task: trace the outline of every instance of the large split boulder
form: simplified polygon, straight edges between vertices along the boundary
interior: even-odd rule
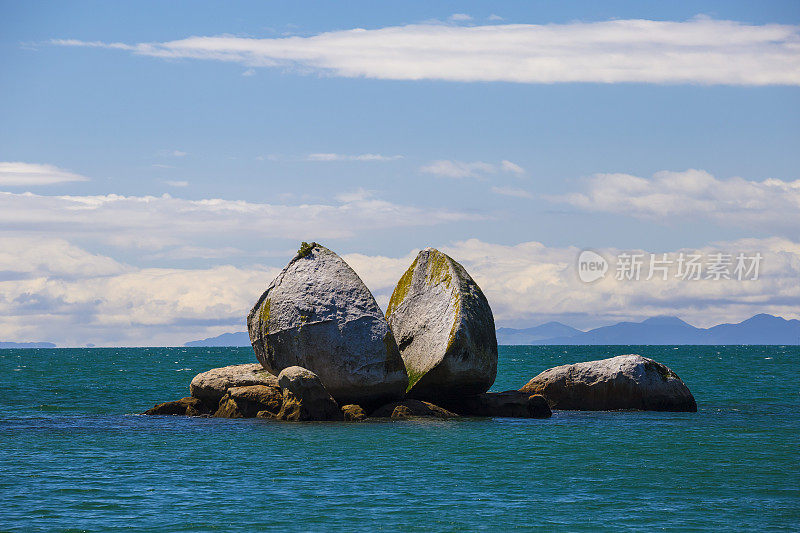
[[[410,267],[403,275],[393,292],[386,313],[387,319],[396,339],[409,377],[408,394],[413,398],[434,400],[476,395],[487,391],[496,379],[498,354],[495,327],[491,309],[482,291],[462,266],[444,253],[432,248],[428,248],[420,252]]]
[[[334,399],[325,388],[317,375],[307,369],[297,366],[293,366],[282,370],[278,377],[280,386],[283,394],[281,408],[275,417],[280,420],[298,421],[327,420],[340,421],[344,418],[343,413]]]
[[[199,399],[208,405],[216,407],[229,388],[258,385],[278,387],[277,377],[271,374],[258,363],[227,366],[219,368],[215,368],[197,375],[193,378],[190,384],[190,392],[191,396]]]
[[[298,253],[267,288],[248,315],[247,320],[250,338],[257,358],[266,369],[275,374],[290,366],[301,366],[317,374],[327,390],[341,404],[356,403],[362,405],[383,402],[401,397],[407,385],[407,376],[392,332],[373,296],[355,272],[337,254],[318,244],[303,244]]]
[[[668,367],[651,359],[632,354],[616,356],[612,358],[560,366],[542,372],[520,389],[525,392],[543,395],[553,409],[574,410],[617,410],[696,411],[697,407],[694,397],[681,379]]]

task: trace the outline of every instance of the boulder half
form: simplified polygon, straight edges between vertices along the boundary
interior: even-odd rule
[[[488,301],[479,287],[462,266],[444,253],[432,248],[428,248],[420,252],[410,267],[403,275],[393,292],[386,313],[387,319],[397,341],[409,377],[407,393],[413,398],[434,400],[475,395],[487,391],[496,378],[498,355],[494,320]]]
[[[393,334],[374,297],[351,267],[335,253],[317,243],[303,244],[297,254],[269,285],[247,317],[249,336],[258,361],[270,372],[277,375],[287,367],[300,366],[316,374],[329,393],[342,405],[350,403],[366,404],[383,402],[401,397],[407,385],[407,377]]]

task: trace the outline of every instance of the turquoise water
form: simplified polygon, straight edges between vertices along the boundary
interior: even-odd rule
[[[800,347],[501,347],[497,390],[517,388],[540,371],[554,365],[634,352],[653,357],[674,369],[694,392],[699,413],[595,413],[557,412],[548,420],[475,419],[452,421],[290,424],[258,420],[230,420],[134,415],[156,403],[187,395],[190,377],[212,367],[253,361],[250,349],[203,348],[0,350],[0,530],[107,530],[176,531],[323,530],[446,531],[554,528],[570,530],[800,530],[800,385],[798,377]]]

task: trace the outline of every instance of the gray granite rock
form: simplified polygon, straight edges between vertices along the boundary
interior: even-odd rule
[[[407,399],[399,402],[395,402],[382,406],[369,415],[376,418],[382,418],[401,419],[422,417],[446,419],[451,418],[458,418],[457,414],[434,404],[428,402],[412,399]]]
[[[281,389],[277,386],[252,385],[248,386],[231,387],[226,394],[220,401],[217,409],[213,416],[217,418],[250,418],[255,417],[262,412],[271,413],[274,417],[280,410],[283,402]]]
[[[301,421],[326,420],[339,421],[343,420],[343,413],[336,402],[323,385],[319,377],[307,369],[297,366],[293,366],[283,369],[278,377],[283,394],[283,399],[280,411],[275,417],[280,420]]]
[[[525,392],[543,395],[553,409],[574,410],[617,410],[696,411],[697,407],[694,397],[681,379],[665,365],[639,355],[629,354],[606,359],[559,366],[542,372],[520,389]]]
[[[344,418],[345,421],[349,421],[356,422],[365,420],[367,417],[366,413],[363,408],[358,405],[354,404],[349,404],[341,407]]]
[[[442,404],[446,408],[463,416],[468,416],[502,418],[548,418],[553,415],[545,398],[541,395],[518,391],[505,391],[503,392],[489,392],[474,396],[461,398],[451,403]]]
[[[200,399],[192,397],[187,397],[179,400],[162,403],[155,406],[147,410],[142,414],[151,415],[172,415],[195,416],[207,415],[209,411],[206,405]]]
[[[411,397],[436,401],[440,399],[476,395],[489,389],[496,377],[498,353],[494,321],[491,309],[482,291],[462,266],[447,255],[433,248],[427,248],[419,253],[412,265],[402,276],[391,297],[386,316],[399,346],[402,358],[409,376],[408,392]]]
[[[327,390],[342,404],[355,403],[362,405],[399,398],[407,385],[407,378],[394,337],[375,299],[359,277],[339,256],[321,245],[304,243],[298,253],[268,287],[248,315],[247,320],[249,333],[256,356],[265,368],[275,374],[290,366],[301,366],[317,374]]]
[[[258,363],[227,366],[213,369],[195,376],[190,383],[190,390],[191,396],[201,399],[206,403],[215,407],[231,387],[237,387],[255,385],[260,385],[277,387],[277,377],[269,373]]]

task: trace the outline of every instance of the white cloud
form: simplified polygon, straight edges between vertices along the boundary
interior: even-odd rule
[[[189,153],[184,151],[178,150],[169,150],[166,149],[157,151],[157,155],[163,157],[185,157]]]
[[[488,18],[489,21],[499,21],[504,20],[504,18],[496,14],[491,14]]]
[[[19,162],[0,162],[0,185],[5,186],[40,186],[67,182],[84,181],[88,181],[88,178],[48,164],[39,164]]]
[[[522,167],[512,162],[504,159],[501,163],[501,167],[503,171],[510,172],[519,175],[524,175],[525,171]]]
[[[337,203],[288,205],[217,199],[188,200],[169,196],[123,196],[114,194],[91,196],[47,196],[30,193],[18,194],[0,191],[0,231],[13,231],[27,234],[54,235],[123,247],[137,247],[156,250],[171,246],[200,246],[212,239],[222,239],[229,243],[235,238],[257,247],[258,239],[279,238],[301,240],[324,240],[350,237],[360,232],[402,227],[434,225],[467,220],[480,220],[482,216],[443,209],[419,208],[387,202],[362,190],[353,195],[342,195]]]
[[[420,168],[420,171],[443,177],[454,178],[466,178],[470,177],[474,178],[483,177],[485,174],[497,172],[495,166],[481,161],[475,162],[465,162],[446,160],[437,160]]]
[[[465,162],[453,160],[436,160],[420,168],[420,171],[442,177],[453,178],[480,178],[484,177],[488,174],[494,174],[500,171],[521,175],[525,172],[523,168],[516,164],[510,161],[504,160],[498,165],[481,161],[471,162]]]
[[[230,331],[243,331],[246,312],[292,254],[288,249],[280,259],[270,259],[270,266],[191,268],[139,268],[85,250],[59,238],[41,237],[0,237],[0,339],[16,341],[49,341],[64,345],[173,345]],[[613,271],[602,281],[586,285],[578,280],[575,263],[580,250],[574,247],[552,248],[537,242],[503,245],[473,239],[439,247],[466,267],[486,294],[498,325],[532,325],[553,319],[584,327],[671,313],[701,327],[724,321],[739,321],[762,311],[796,319],[800,292],[800,243],[785,239],[769,238],[710,244],[698,251],[707,254],[715,250],[761,252],[764,257],[758,281],[682,281],[677,279],[644,281],[615,281]],[[396,282],[411,263],[418,250],[412,250],[395,257],[348,254],[343,256],[375,294],[384,310]],[[609,260],[621,251],[616,249],[598,249]]]
[[[275,268],[222,266],[204,269],[135,268],[106,257],[92,254],[58,239],[39,238],[26,240],[0,238],[0,250],[13,249],[15,254],[0,253],[0,340],[48,340],[63,345],[82,345],[89,342],[99,345],[177,345],[207,333],[243,329],[245,313],[266,285],[279,271]]]
[[[187,187],[189,184],[189,182],[184,180],[180,181],[168,180],[164,182],[164,183],[170,186],[175,187]]]
[[[391,161],[404,158],[400,155],[395,155],[387,156],[379,154],[373,154],[371,153],[352,155],[333,153],[314,153],[306,155],[306,160],[311,161]]]
[[[297,36],[261,39],[230,36],[197,36],[173,41],[131,44],[90,42],[68,39],[52,40],[55,45],[98,47],[129,51],[136,54],[171,59],[207,59],[240,63],[249,67],[295,68],[302,72],[323,72],[338,76],[401,80],[498,81],[529,83],[588,82],[690,83],[744,85],[800,85],[800,27],[796,25],[764,24],[760,25],[698,17],[687,21],[621,20],[540,25],[522,24],[459,26],[447,24],[426,24],[388,27],[370,30],[358,28],[324,33],[308,37]]]
[[[617,281],[612,271],[604,280],[587,285],[578,279],[575,264],[580,250],[574,247],[552,248],[533,242],[510,246],[486,243],[473,239],[442,248],[446,252],[463,263],[485,292],[499,323],[525,325],[554,319],[569,323],[596,326],[620,320],[632,320],[663,314],[676,315],[698,326],[708,326],[724,321],[738,321],[763,312],[794,318],[799,317],[800,287],[796,281],[800,276],[800,244],[784,238],[713,243],[697,251],[707,256],[715,251],[748,252],[760,251],[764,256],[759,280],[753,281],[688,281],[672,278],[665,281],[655,278],[650,281]],[[621,249],[600,249],[601,254],[611,261]],[[674,258],[675,250],[641,250],[642,253],[670,252]]]
[[[242,76],[247,77],[249,77],[255,75],[256,73],[255,69],[251,68],[250,68],[242,72]]]
[[[776,179],[767,179],[763,181],[751,181],[740,178],[719,179],[705,171],[691,169],[681,172],[662,171],[656,173],[649,179],[626,174],[597,174],[585,181],[585,191],[550,198],[555,201],[564,202],[584,210],[629,215],[634,217],[653,220],[668,224],[690,220],[708,219],[726,226],[779,230],[787,230],[793,236],[800,236],[800,180],[788,182]]]
[[[492,187],[491,192],[501,195],[523,198],[534,198],[533,194],[525,190],[517,188],[509,187]]]
[[[461,13],[453,13],[449,18],[449,20],[456,22],[462,22],[469,21],[473,20],[473,17],[467,14]]]

